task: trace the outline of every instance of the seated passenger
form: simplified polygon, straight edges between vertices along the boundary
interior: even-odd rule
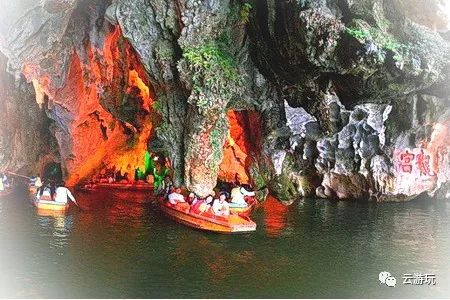
[[[68,188],[65,187],[65,183],[63,182],[61,182],[56,189],[55,199],[55,203],[56,202],[64,204],[67,204],[69,199],[73,202],[78,206],[78,205],[75,199]]]
[[[7,174],[2,173],[1,176],[1,180],[3,184],[5,189],[9,188],[10,186],[10,184],[7,176],[5,175]]]
[[[226,217],[229,216],[230,212],[230,208],[228,203],[226,200],[227,198],[226,193],[221,193],[218,200],[214,201],[212,208],[213,213],[218,216],[222,216]]]
[[[195,205],[198,200],[198,198],[195,193],[191,192],[188,197],[187,202],[191,205]]]
[[[114,178],[111,176],[109,176],[108,179],[108,183],[110,184],[114,183]]]
[[[50,187],[46,185],[45,186],[41,186],[38,190],[36,197],[37,199],[42,200],[50,201],[52,200]]]
[[[146,182],[151,185],[155,184],[154,183],[154,176],[150,174],[146,177]]]
[[[191,206],[190,212],[193,213],[199,214],[207,212],[211,209],[213,198],[212,196],[208,196],[207,198],[203,200],[199,199]]]
[[[39,176],[35,178],[34,185],[35,187],[40,188],[42,186],[42,182],[40,177]]]
[[[231,192],[231,201],[230,206],[233,207],[247,207],[248,205],[245,199],[245,197],[251,197],[255,196],[255,192],[249,192],[243,187],[238,186],[238,187],[233,188]]]
[[[170,204],[175,205],[178,203],[182,203],[186,202],[183,195],[181,194],[181,190],[180,188],[176,188],[175,190],[168,195],[168,200]]]

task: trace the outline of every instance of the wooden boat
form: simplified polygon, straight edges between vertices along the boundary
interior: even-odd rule
[[[174,206],[162,199],[159,199],[160,207],[163,212],[169,217],[180,223],[194,228],[221,233],[239,233],[255,231],[256,229],[256,223],[255,223],[247,217],[234,214],[232,214],[228,217],[224,217],[216,216],[210,213],[197,214],[190,212],[188,203],[179,203]]]
[[[153,185],[144,183],[94,183],[96,184],[87,185],[83,187],[77,187],[77,190],[84,190],[88,191],[104,189],[113,190],[119,190],[140,191],[153,191],[154,189]]]
[[[56,202],[51,200],[51,199],[44,196],[39,199],[35,196],[33,201],[34,205],[38,208],[39,211],[46,211],[44,210],[51,211],[66,212],[69,208],[69,204],[67,203],[65,204]]]
[[[37,215],[43,217],[58,217],[65,216],[67,211],[68,210],[60,211],[56,210],[40,209],[38,207],[37,211]]]

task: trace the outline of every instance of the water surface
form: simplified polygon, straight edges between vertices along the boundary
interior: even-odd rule
[[[99,193],[94,195],[77,194],[83,212],[73,207],[67,215],[48,215],[37,212],[26,197],[17,195],[0,200],[0,297],[78,298],[82,297],[97,298],[167,298],[187,297],[192,298],[250,298],[255,297],[278,298],[329,297],[337,298],[358,297],[450,297],[450,205],[448,201],[418,201],[390,204],[333,202],[322,200],[297,201],[288,208],[270,200],[252,215],[258,226],[257,232],[238,235],[222,235],[194,230],[167,219],[158,209],[156,203],[148,202],[144,194],[133,195],[106,193]],[[436,274],[437,286],[414,286],[402,284],[402,274],[416,272]],[[398,281],[394,289],[378,283],[378,273],[389,270]]]

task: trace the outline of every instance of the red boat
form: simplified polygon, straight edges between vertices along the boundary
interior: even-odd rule
[[[221,233],[238,233],[256,231],[256,223],[255,223],[247,217],[241,215],[233,214],[227,217],[216,216],[208,212],[200,214],[190,212],[190,206],[186,203],[178,203],[177,205],[173,205],[161,199],[159,201],[161,210],[169,217],[180,223],[194,228]]]
[[[95,190],[104,190],[106,189],[111,190],[116,190],[137,191],[145,191],[152,192],[154,189],[153,185],[145,183],[97,183],[93,184],[87,185],[83,187],[78,187],[75,189],[80,190],[90,191]]]

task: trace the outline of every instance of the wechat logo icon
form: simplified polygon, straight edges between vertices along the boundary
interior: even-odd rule
[[[396,278],[392,276],[390,272],[384,271],[379,273],[379,280],[380,284],[386,284],[386,286],[391,287],[395,287],[396,283]]]

